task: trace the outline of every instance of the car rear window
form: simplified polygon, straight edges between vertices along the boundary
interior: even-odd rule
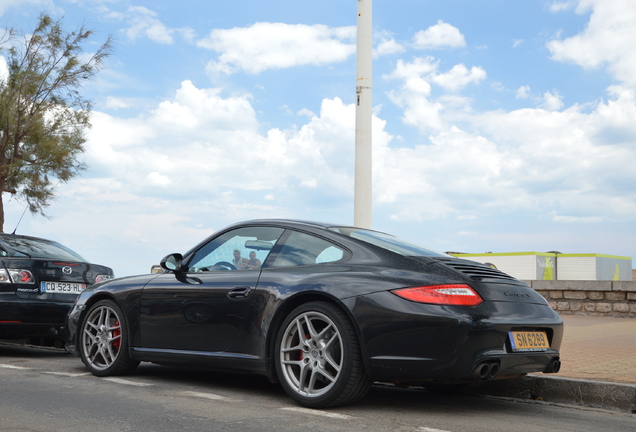
[[[416,245],[391,235],[375,231],[361,229],[348,227],[331,227],[330,229],[348,237],[363,241],[404,256],[416,256],[445,257],[449,255]]]
[[[80,255],[68,248],[56,242],[42,239],[18,237],[16,236],[4,236],[0,238],[0,256],[11,257],[43,258],[48,259],[59,259],[86,262]]]

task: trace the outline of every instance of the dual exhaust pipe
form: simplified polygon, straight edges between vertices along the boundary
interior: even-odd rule
[[[488,361],[485,361],[477,365],[473,370],[470,377],[477,378],[483,380],[492,379],[496,377],[499,373],[500,369],[500,360],[492,360]],[[543,371],[543,373],[559,373],[561,366],[561,362],[559,357],[555,357],[550,360],[547,366]]]
[[[483,362],[476,366],[471,375],[473,377],[479,378],[479,379],[483,380],[495,378],[498,374],[500,369],[500,365],[498,361],[489,361],[487,362]]]

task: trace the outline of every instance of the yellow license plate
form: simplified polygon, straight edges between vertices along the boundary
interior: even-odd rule
[[[514,352],[523,352],[544,351],[550,348],[546,332],[542,331],[513,331],[508,333],[513,353]]]

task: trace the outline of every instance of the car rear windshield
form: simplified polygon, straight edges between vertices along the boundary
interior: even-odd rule
[[[2,236],[0,239],[0,256],[9,257],[21,257],[34,258],[57,259],[77,261],[86,262],[80,255],[68,248],[56,242],[42,239],[18,237],[16,236]]]
[[[448,255],[410,243],[397,237],[384,233],[356,228],[344,227],[331,227],[330,229],[346,236],[366,242],[404,256],[415,256],[444,257]]]

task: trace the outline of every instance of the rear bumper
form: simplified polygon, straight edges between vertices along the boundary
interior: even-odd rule
[[[35,324],[25,323],[0,323],[0,339],[12,339],[10,340],[21,339],[44,338],[62,341],[65,340],[63,324],[57,323],[41,323]]]
[[[446,381],[461,380],[479,380],[512,377],[534,372],[543,372],[549,369],[554,362],[559,361],[560,357],[558,351],[551,350],[542,353],[522,354],[518,353],[510,354],[506,353],[485,355],[478,355],[466,358],[465,361],[457,361],[450,364],[444,364],[437,359],[393,357],[376,357],[369,359],[367,364],[369,374],[375,381],[431,381],[442,380]],[[484,364],[489,366],[496,365],[496,371],[491,373],[482,368]]]
[[[69,299],[69,301],[35,300],[25,299],[12,295],[4,295],[0,297],[0,322],[18,322],[28,324],[45,324],[52,323],[60,326],[64,324],[66,316],[73,304],[75,298]]]
[[[381,292],[353,299],[354,303],[349,305],[354,315],[362,318],[357,321],[366,369],[371,378],[380,381],[395,381],[466,380],[513,376],[536,372],[550,371],[555,362],[559,361],[559,351],[563,334],[563,324],[560,316],[547,305],[528,303],[506,302],[486,302],[474,308],[422,304],[406,301],[388,292]],[[509,339],[509,332],[522,330],[533,331],[545,331],[551,348],[541,352],[513,352]],[[481,377],[478,372],[485,364],[489,366],[495,365],[496,373],[492,376]]]
[[[28,337],[58,337],[63,338],[63,330],[66,316],[72,306],[73,302],[47,302],[22,299],[15,296],[4,295],[0,297],[0,337],[8,339]]]

